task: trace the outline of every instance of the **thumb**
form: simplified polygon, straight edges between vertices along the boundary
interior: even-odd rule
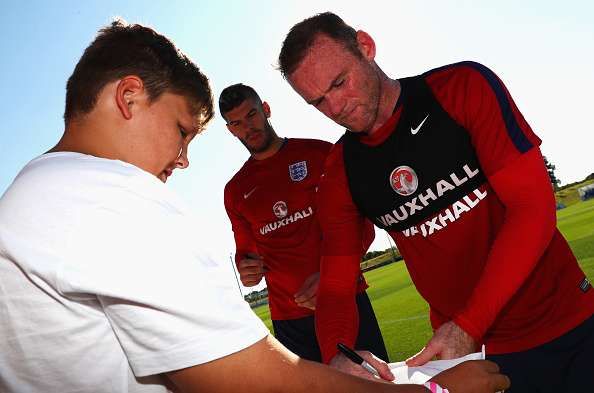
[[[436,346],[428,345],[423,348],[420,352],[410,358],[406,360],[406,365],[410,367],[416,367],[421,366],[425,364],[436,356],[440,352],[434,347]]]

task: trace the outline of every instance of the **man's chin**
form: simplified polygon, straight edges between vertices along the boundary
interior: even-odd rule
[[[348,130],[354,133],[369,133],[370,129],[372,128],[373,124],[366,123],[362,122],[357,122],[359,123],[341,124],[344,127]]]
[[[246,146],[251,154],[255,154],[264,152],[270,148],[271,144],[271,140],[265,140],[258,144],[254,145],[246,145]]]
[[[167,179],[168,179],[169,175],[164,172],[163,172],[157,176],[159,180],[160,180],[164,183],[166,183]]]

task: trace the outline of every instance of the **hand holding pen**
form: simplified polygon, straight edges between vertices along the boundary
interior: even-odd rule
[[[388,381],[394,381],[394,376],[386,363],[380,359],[376,357],[371,353],[367,351],[355,351],[340,342],[336,348],[341,352],[331,360],[329,365],[342,371],[347,373],[368,379],[375,380],[379,378]]]

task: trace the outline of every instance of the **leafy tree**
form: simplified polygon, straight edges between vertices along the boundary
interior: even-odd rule
[[[365,261],[376,257],[383,254],[386,251],[369,251],[363,256],[362,260]]]
[[[559,186],[560,180],[556,178],[555,172],[556,166],[548,160],[546,156],[544,156],[544,160],[550,180],[553,186],[553,188],[556,192],[559,188]]]

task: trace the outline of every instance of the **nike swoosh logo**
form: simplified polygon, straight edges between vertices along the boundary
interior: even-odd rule
[[[411,127],[411,133],[412,135],[416,135],[420,130],[423,125],[428,118],[429,116],[429,114],[427,114],[427,115],[422,121],[416,128]]]
[[[243,197],[245,198],[243,199],[247,199],[258,187],[257,186],[255,187],[250,191],[248,193],[244,193]]]

